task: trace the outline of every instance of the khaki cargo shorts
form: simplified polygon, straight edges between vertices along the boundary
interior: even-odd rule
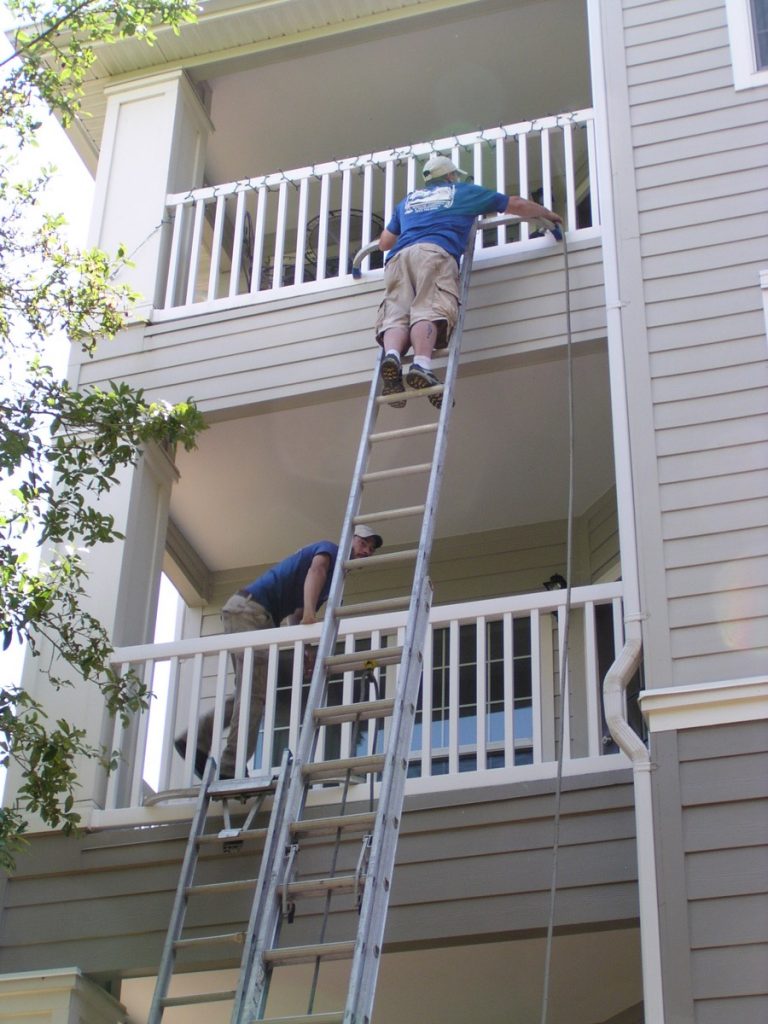
[[[437,348],[444,348],[458,317],[459,307],[459,272],[455,259],[439,246],[432,243],[421,243],[406,247],[387,261],[385,272],[385,297],[379,308],[376,325],[376,338],[381,345],[383,332],[392,327],[409,327],[419,321],[427,320],[438,324]]]

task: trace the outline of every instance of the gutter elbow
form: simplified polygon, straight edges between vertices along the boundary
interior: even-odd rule
[[[640,738],[628,724],[624,709],[624,697],[626,689],[640,662],[642,647],[639,639],[627,639],[622,650],[606,674],[603,685],[603,699],[606,722],[612,737],[622,751],[629,757],[633,764],[648,763],[650,759],[648,750]]]

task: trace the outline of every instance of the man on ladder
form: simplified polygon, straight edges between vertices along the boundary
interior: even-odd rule
[[[456,323],[459,309],[459,263],[466,249],[470,232],[479,214],[496,213],[515,216],[525,220],[537,219],[557,225],[563,222],[560,216],[534,201],[505,195],[462,180],[467,177],[448,157],[437,155],[428,160],[422,171],[426,186],[409,193],[397,206],[389,223],[379,238],[379,249],[389,253],[385,268],[385,297],[380,307],[376,328],[377,341],[385,350],[379,369],[383,380],[382,394],[386,396],[405,391],[405,384],[414,389],[434,387],[440,383],[432,370],[432,355],[435,348],[445,348]],[[415,353],[404,381],[401,360],[412,345]],[[428,398],[437,409],[441,406],[443,393],[433,393]],[[405,406],[404,401],[390,403],[395,407]]]

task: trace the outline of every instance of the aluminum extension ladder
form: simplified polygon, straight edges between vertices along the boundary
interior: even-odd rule
[[[422,667],[422,654],[433,594],[428,571],[445,458],[477,227],[475,222],[461,266],[459,317],[452,335],[444,385],[385,396],[379,394],[378,365],[372,383],[324,621],[295,757],[286,752],[277,780],[214,780],[215,763],[209,758],[193,823],[148,1024],[160,1024],[164,1007],[232,999],[231,1024],[370,1024],[385,928]],[[207,807],[222,787],[229,797],[275,789],[258,880],[232,881],[229,885],[255,889],[236,991],[173,997],[167,995],[176,952],[194,944],[222,941],[233,936],[181,938],[187,896],[196,891],[191,880]],[[403,645],[342,654],[334,654],[340,618],[408,608]],[[391,718],[385,750],[349,758],[315,761],[319,732],[323,727]],[[408,516],[422,518],[417,548],[351,560],[340,555],[350,550],[356,524],[380,523]],[[414,562],[411,595],[342,606],[346,574]],[[376,670],[389,665],[400,665],[394,698],[365,700],[345,705],[325,705],[328,677],[341,672],[362,672],[373,682]],[[270,980],[278,967],[314,963],[305,1015],[265,1016]],[[374,480],[429,473],[423,504],[361,513],[364,484]],[[380,444],[434,433],[434,450],[431,462],[369,473],[370,455]],[[396,401],[422,400],[440,392],[444,396],[438,417],[423,424],[374,433],[379,408]],[[326,900],[319,940],[313,945],[280,945],[281,925],[292,920],[298,900],[321,896]],[[330,1012],[313,1012],[321,964],[333,960],[351,960],[346,1006]],[[317,878],[298,878],[302,840],[321,836],[336,837],[329,870]],[[325,934],[332,897],[353,894],[358,908],[356,933],[341,941],[326,942]],[[314,784],[342,782],[341,813],[326,817],[304,817],[307,793]],[[376,811],[346,813],[347,795],[351,780],[373,779],[381,776]],[[361,847],[356,872],[344,875],[335,872],[340,839],[360,835]],[[502,216],[481,221],[483,227],[517,222],[518,218]],[[357,253],[355,266],[376,247],[374,242]]]

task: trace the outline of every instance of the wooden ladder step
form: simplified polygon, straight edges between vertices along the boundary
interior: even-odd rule
[[[399,664],[402,659],[403,650],[401,646],[390,647],[352,652],[335,655],[331,655],[324,659],[325,667],[333,674],[339,672],[359,670],[394,664]]]
[[[222,882],[193,885],[186,888],[185,892],[188,896],[195,894],[212,894],[229,892],[255,888],[257,882],[257,878],[248,878],[246,879],[234,879]]]
[[[189,994],[184,996],[166,997],[161,1000],[161,1005],[165,1008],[226,1001],[235,999],[235,990],[220,991],[194,994]]]
[[[429,472],[432,468],[432,462],[415,464],[383,470],[373,471],[362,475],[361,480],[363,484],[368,483],[399,478],[404,476],[417,475]]]
[[[265,963],[271,966],[278,966],[313,962],[318,959],[325,960],[336,960],[349,959],[353,956],[355,945],[355,940],[333,942],[302,946],[275,948],[264,952],[263,957]]]
[[[232,943],[243,944],[245,940],[246,934],[243,930],[238,932],[224,933],[176,940],[173,944],[174,949],[182,949],[199,947],[209,944]]]
[[[395,701],[393,697],[388,699],[361,702],[345,705],[328,706],[316,709],[313,716],[317,726],[330,725],[359,720],[367,720],[388,717],[393,713]]]
[[[350,772],[352,776],[363,776],[377,773],[383,770],[385,763],[385,754],[376,754],[357,757],[345,758],[305,764],[302,768],[302,777],[309,782],[340,779],[345,777],[346,773]]]
[[[311,879],[306,879],[288,883],[287,894],[290,898],[308,898],[324,896],[330,893],[339,895],[353,893],[360,887],[363,880],[354,875],[340,875],[330,877]],[[278,892],[282,895],[284,887],[278,885]]]
[[[208,791],[210,798],[221,800],[241,797],[245,798],[258,794],[273,792],[277,781],[274,776],[260,776],[250,778],[219,780],[211,784]]]
[[[295,838],[334,835],[338,832],[357,834],[365,834],[373,828],[376,816],[375,812],[364,812],[351,814],[308,819],[304,819],[292,823],[290,827],[291,836]]]

